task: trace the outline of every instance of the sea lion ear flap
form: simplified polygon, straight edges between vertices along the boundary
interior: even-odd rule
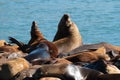
[[[98,53],[104,53],[105,54],[106,53],[106,49],[103,47],[98,48],[95,52]]]

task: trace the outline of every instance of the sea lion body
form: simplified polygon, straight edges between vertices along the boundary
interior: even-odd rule
[[[44,59],[48,59],[51,58],[49,53],[49,49],[47,45],[44,43],[40,43],[35,50],[31,51],[26,57],[25,55],[25,59],[29,61],[30,62],[31,62],[35,59],[42,59],[40,60]]]

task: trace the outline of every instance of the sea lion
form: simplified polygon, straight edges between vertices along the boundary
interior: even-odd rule
[[[120,74],[106,74],[102,75],[99,75],[97,79],[95,80],[120,80]]]
[[[29,44],[24,44],[24,43],[19,41],[14,38],[10,37],[9,39],[12,43],[16,43],[20,48],[23,52],[29,53],[37,48],[35,47],[41,43],[43,43],[47,44],[48,48],[49,46],[49,50],[50,56],[54,58],[58,56],[58,50],[56,46],[51,42],[45,39],[42,33],[39,31],[37,23],[34,21],[33,22],[31,28],[31,38],[29,42],[27,43]]]
[[[72,22],[69,15],[68,14],[64,14],[58,25],[58,29],[53,41],[53,43],[57,46],[58,50],[58,53],[67,53],[76,48],[82,45],[82,39],[81,35],[77,26],[74,22]]]
[[[86,68],[79,66],[77,66],[73,64],[52,64],[50,65],[41,65],[41,67],[37,69],[36,73],[32,76],[36,79],[38,79],[44,77],[56,77],[61,79],[62,80],[97,80],[95,78],[99,75],[103,74],[102,73],[98,71],[92,69]]]
[[[7,42],[4,40],[0,40],[0,47],[3,46],[7,45]]]
[[[102,59],[100,59],[96,61],[88,64],[83,67],[85,67],[99,71],[104,73],[105,75],[107,72],[106,68],[107,66],[107,62]]]
[[[52,58],[51,57],[49,53],[49,46],[48,48],[47,44],[43,43],[39,43],[39,45],[37,45],[37,48],[29,53],[30,54],[24,57],[24,58],[30,62],[31,62],[36,59],[45,60],[49,59],[48,60],[50,59],[48,58]]]
[[[111,65],[109,61],[109,63],[106,61],[102,59],[100,59],[96,61],[87,65],[84,66],[92,69],[97,70],[101,72],[107,74],[105,73],[110,74],[120,74],[120,70],[115,66],[112,64]]]
[[[16,45],[4,45],[6,46],[1,46],[0,49],[0,53],[9,52],[7,53],[15,52],[19,52],[20,51],[18,46]]]
[[[29,65],[28,61],[23,58],[17,58],[15,59],[9,60],[9,61],[5,63],[0,66],[0,79],[3,80],[9,80],[18,73],[23,70],[28,69],[30,65]]]
[[[40,43],[44,43],[48,45],[49,48],[49,52],[52,57],[57,57],[58,53],[58,50],[56,46],[51,42],[45,39],[42,33],[39,31],[37,23],[34,21],[33,21],[31,29],[31,38],[29,42],[28,41],[28,45],[34,48],[34,47]]]
[[[100,47],[102,48],[99,48],[95,51],[88,51],[80,52],[75,54],[69,55],[71,56],[63,57],[66,59],[74,63],[75,62],[86,62],[90,63],[96,61],[100,59],[105,59],[103,60],[109,61],[110,59],[110,58],[106,53],[106,49],[104,47]]]
[[[75,49],[68,53],[68,54],[72,54],[84,51],[95,50],[96,50],[101,47],[104,47],[106,50],[106,54],[107,52],[110,56],[114,57],[118,55],[119,55],[120,50],[120,46],[116,46],[108,43],[106,42],[99,42],[101,43],[91,44],[85,44]]]

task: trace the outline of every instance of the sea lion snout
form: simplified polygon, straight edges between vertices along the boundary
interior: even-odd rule
[[[65,27],[69,27],[72,23],[72,22],[69,15],[68,14],[64,14],[63,17],[65,22],[67,26]]]
[[[66,21],[67,20],[71,18],[70,17],[68,14],[64,14],[63,17]]]

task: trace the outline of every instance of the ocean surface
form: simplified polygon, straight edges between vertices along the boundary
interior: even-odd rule
[[[107,42],[114,45],[120,45],[120,0],[0,0],[0,39],[3,39],[9,41],[7,37],[11,36],[23,42],[28,43],[28,42],[30,38],[30,32],[32,21],[36,21],[38,24],[40,31],[42,32],[46,39],[47,39],[50,41],[52,41],[57,30],[57,27],[60,20],[62,16],[66,13],[68,13],[70,16],[72,20],[72,21],[76,23],[79,29],[83,39],[83,43],[92,43]]]

